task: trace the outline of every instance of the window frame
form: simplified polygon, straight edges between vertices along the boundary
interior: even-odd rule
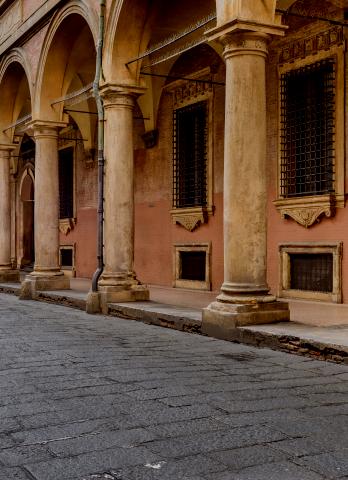
[[[173,257],[173,288],[180,288],[211,291],[211,242],[207,242],[205,243],[178,243],[174,244]],[[205,252],[205,280],[190,280],[181,278],[181,252]]]
[[[315,53],[278,66],[278,155],[277,178],[277,198],[273,203],[280,213],[283,219],[287,218],[291,218],[301,225],[307,228],[319,221],[321,216],[331,217],[335,215],[335,208],[343,208],[345,204],[345,108],[345,45],[334,45],[326,50],[322,50]],[[334,145],[333,169],[334,169],[333,193],[326,193],[314,195],[299,195],[288,197],[282,196],[281,187],[282,160],[281,155],[281,143],[282,139],[281,118],[281,91],[280,87],[281,75],[316,63],[328,59],[334,59],[336,75],[335,82]]]
[[[74,243],[72,244],[61,244],[59,247],[59,260],[60,270],[62,270],[65,274],[66,275],[70,277],[75,277],[76,275],[76,244]],[[72,265],[71,267],[65,266],[62,265],[62,256],[61,254],[62,250],[71,250],[72,252]]]
[[[209,127],[208,116],[208,103],[205,99],[199,101],[174,109],[173,114],[173,194],[172,198],[173,202],[173,208],[177,209],[188,208],[206,207],[208,202],[208,190],[207,186],[208,182],[208,174],[207,170],[208,164],[208,131]],[[203,158],[199,158],[203,172],[205,184],[204,187],[203,202],[195,202],[191,205],[179,205],[182,203],[181,182],[185,183],[184,176],[181,170],[185,170],[182,164],[181,152],[179,148],[181,133],[184,126],[184,121],[181,125],[183,115],[184,117],[186,113],[195,113],[201,109],[204,113],[204,130],[199,132],[199,136],[203,138],[204,145],[203,148],[204,153]],[[195,176],[201,175],[197,168],[195,168],[194,175]],[[197,152],[195,150],[195,157],[197,156]],[[187,203],[188,198],[185,198],[186,202]]]
[[[73,154],[73,217],[68,218],[59,218],[59,228],[60,232],[66,235],[73,229],[76,224],[76,164],[77,144],[76,140],[78,130],[71,125],[61,130],[59,134],[58,141],[58,157],[60,151],[72,148]],[[69,140],[69,136],[73,132],[72,138]],[[60,217],[60,211],[58,216]]]
[[[204,101],[206,102],[207,114],[206,113],[207,123],[206,168],[206,206],[182,207],[174,207],[173,188],[172,191],[171,208],[170,213],[174,224],[179,224],[191,232],[201,224],[207,223],[209,216],[214,215],[213,196],[213,163],[214,149],[213,144],[214,130],[213,116],[214,104],[214,90],[212,82],[213,76],[210,66],[188,76],[193,81],[181,80],[175,80],[164,87],[165,91],[172,95],[173,103],[173,110],[172,121],[174,121],[174,111],[181,108]],[[172,184],[174,189],[174,170],[173,165],[174,159],[172,153]],[[172,124],[172,139],[174,134],[174,124]],[[195,79],[200,80],[200,82],[194,83]],[[207,84],[201,81],[207,79]]]
[[[279,244],[279,277],[278,296],[282,298],[287,298],[322,301],[337,303],[342,303],[342,264],[343,242],[291,242]],[[306,290],[297,290],[291,288],[291,254],[332,254],[333,258],[333,288],[332,292],[321,292]]]
[[[72,211],[72,215],[71,216],[67,216],[61,217],[60,214],[60,209],[59,212],[59,220],[66,220],[70,218],[75,218],[75,150],[73,146],[69,146],[65,145],[64,147],[58,149],[58,160],[60,164],[60,152],[63,152],[64,150],[68,150],[72,152],[72,177],[73,175],[72,182],[72,203],[71,207]],[[60,201],[60,191],[59,193],[59,203]],[[59,182],[60,180],[60,175],[59,177]],[[60,190],[60,186],[59,184],[59,188]]]

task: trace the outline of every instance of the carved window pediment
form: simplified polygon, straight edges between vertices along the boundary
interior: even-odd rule
[[[173,223],[182,225],[187,231],[192,231],[199,226],[207,222],[209,216],[213,214],[213,207],[193,207],[191,208],[184,208],[172,209],[171,212]]]
[[[334,196],[326,195],[324,196],[310,196],[302,198],[282,199],[274,201],[275,206],[279,211],[283,219],[287,218],[291,218],[301,225],[307,228],[321,221],[324,216],[329,218],[335,215],[336,206],[344,206],[344,198],[337,198]]]

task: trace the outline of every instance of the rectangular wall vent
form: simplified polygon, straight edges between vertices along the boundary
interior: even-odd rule
[[[332,293],[333,289],[333,254],[290,254],[290,277],[291,289],[304,290],[318,292]]]

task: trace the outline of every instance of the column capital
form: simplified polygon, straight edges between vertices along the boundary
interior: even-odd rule
[[[66,127],[68,123],[64,122],[46,121],[36,119],[29,122],[26,126],[26,131],[32,131],[35,138],[43,138],[47,137],[48,138],[57,137],[59,129]]]
[[[248,31],[242,32],[225,33],[219,38],[219,42],[224,46],[223,55],[225,60],[234,56],[247,55],[253,55],[267,57],[268,53],[268,44],[270,40],[270,35],[265,33]]]
[[[12,144],[0,143],[0,155],[3,152],[7,153],[8,155],[12,154],[10,153],[15,150],[19,146],[16,144]]]
[[[285,32],[288,28],[287,26],[276,23],[271,23],[269,24],[256,22],[252,20],[248,20],[239,18],[235,18],[230,21],[205,32],[205,34],[208,38],[209,41],[216,41],[220,42],[222,38],[222,43],[225,44],[224,38],[227,34],[231,39],[234,35],[238,35],[246,33],[250,33],[267,35],[284,36]]]
[[[110,108],[114,106],[129,108],[133,108],[136,99],[141,95],[145,93],[146,89],[147,88],[135,85],[117,84],[106,84],[101,87],[100,93],[103,99],[105,108]]]

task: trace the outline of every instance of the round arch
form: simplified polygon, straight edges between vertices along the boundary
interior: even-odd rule
[[[30,115],[32,111],[33,87],[31,72],[29,66],[29,62],[23,50],[18,48],[9,52],[0,63],[0,85],[2,93],[0,97],[0,139],[4,142],[13,142],[14,128],[10,129],[8,127],[17,121],[22,116]]]
[[[18,176],[17,201],[16,231],[17,233],[16,245],[18,266],[20,268],[26,267],[33,264],[35,256],[34,247],[34,207],[35,187],[34,166],[31,162],[27,162],[20,171]]]
[[[149,41],[151,33],[151,27],[155,21],[155,15],[150,13],[154,11],[158,0],[152,2],[149,0],[122,0],[114,3],[110,13],[106,29],[106,37],[104,59],[104,73],[109,83],[114,83],[137,84],[139,78],[140,68],[137,62],[127,68],[125,64],[129,59],[137,56],[141,51],[145,50]],[[137,15],[133,15],[136,10]],[[123,34],[127,31],[127,36]]]
[[[27,163],[22,170],[19,176],[18,188],[19,196],[22,201],[29,201],[34,200],[33,192],[30,190],[29,180],[34,188],[35,183],[34,170],[34,165],[31,163]]]
[[[45,37],[39,61],[34,97],[33,118],[47,121],[62,121],[63,104],[59,104],[55,107],[51,106],[52,101],[66,94],[71,84],[84,86],[84,74],[73,74],[73,64],[77,62],[81,65],[91,59],[90,50],[92,49],[95,56],[98,31],[98,13],[90,7],[85,0],[72,0],[53,17]],[[93,61],[93,81],[94,77],[95,61]],[[77,48],[83,44],[85,48]]]

